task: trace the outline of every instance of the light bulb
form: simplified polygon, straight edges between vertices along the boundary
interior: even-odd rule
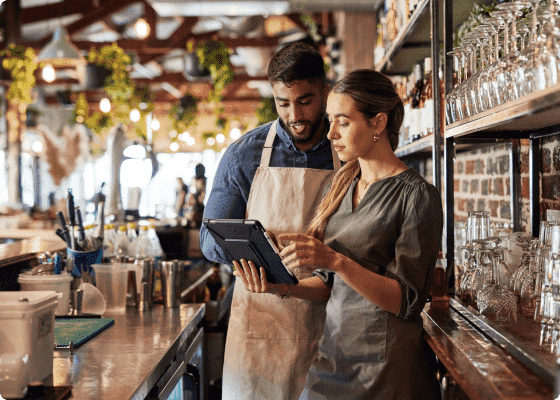
[[[178,151],[179,147],[179,144],[176,142],[172,142],[170,145],[170,150],[174,152]]]
[[[104,98],[102,99],[101,99],[99,107],[100,107],[100,109],[103,113],[107,113],[111,111],[111,104],[109,99],[108,98]]]
[[[232,128],[230,132],[230,137],[234,140],[236,140],[240,138],[241,134],[241,130],[238,128]]]
[[[42,72],[42,76],[43,78],[46,82],[50,83],[54,81],[56,76],[55,71],[51,64],[46,64],[43,69]]]
[[[207,143],[208,145],[213,146],[215,144],[216,140],[213,138],[211,137],[207,139]]]
[[[155,118],[153,118],[151,123],[151,127],[153,131],[157,131],[160,127],[160,122]]]
[[[216,136],[216,141],[219,143],[223,143],[225,140],[225,136],[221,133]]]
[[[149,36],[151,30],[150,26],[144,19],[140,18],[141,19],[138,19],[134,25],[134,30],[136,34],[140,39],[144,39]]]
[[[139,110],[135,108],[130,111],[130,120],[133,122],[138,122],[140,119],[140,114]]]
[[[32,143],[32,150],[36,153],[41,153],[43,149],[43,145],[39,140],[38,142],[37,140]]]
[[[196,142],[195,138],[193,137],[188,137],[186,141],[187,145],[193,147]]]

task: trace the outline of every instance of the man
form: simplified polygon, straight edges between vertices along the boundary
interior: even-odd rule
[[[304,232],[321,198],[323,190],[340,167],[340,163],[327,138],[329,125],[324,113],[329,87],[326,83],[323,58],[312,46],[296,43],[279,50],[270,61],[268,75],[274,95],[279,119],[254,129],[229,146],[220,163],[204,214],[205,219],[258,219],[268,231],[274,234]],[[241,282],[236,282],[226,343],[223,377],[223,399],[297,399],[304,387],[306,374],[317,353],[317,343],[322,333],[326,304],[322,302],[306,301],[290,298],[289,285],[282,285],[282,293],[255,295],[245,290]],[[201,231],[201,245],[203,252],[208,259],[229,264],[233,262],[217,245],[203,224]],[[305,273],[296,271],[298,279],[310,277]]]

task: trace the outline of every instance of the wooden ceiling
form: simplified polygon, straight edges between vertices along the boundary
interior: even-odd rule
[[[22,35],[22,26],[57,20],[61,21],[73,17],[73,22],[64,25],[73,44],[86,54],[92,47],[99,48],[112,42],[91,41],[73,38],[83,37],[83,33],[94,24],[103,24],[105,29],[121,35],[115,42],[126,51],[133,54],[135,61],[143,65],[156,63],[160,64],[170,52],[186,49],[187,42],[199,43],[211,39],[218,39],[228,46],[233,53],[237,47],[264,47],[276,50],[284,35],[295,32],[306,33],[308,28],[302,23],[299,13],[291,13],[280,16],[269,16],[267,20],[269,28],[264,36],[252,38],[241,36],[235,38],[224,36],[217,30],[200,33],[193,33],[193,28],[199,21],[200,17],[178,17],[180,22],[175,30],[165,39],[157,39],[155,26],[163,20],[146,0],[64,0],[56,2],[37,0],[33,1],[34,6],[22,7],[21,0],[4,1],[0,15],[0,22],[3,32],[0,49],[12,42],[33,48],[37,52],[51,40],[52,35],[49,34],[39,40],[30,40]],[[171,85],[183,94],[189,92],[203,99],[209,88],[209,82],[198,83],[187,81],[183,73],[161,69],[161,74],[151,79],[145,78],[133,79],[140,85],[149,85],[155,95],[155,102],[177,102],[177,90],[173,94],[161,88],[163,83]],[[127,38],[122,35],[124,26],[116,24],[112,16],[138,3],[143,5],[143,17],[152,27],[149,36],[144,39]],[[257,102],[261,97],[258,90],[247,88],[247,82],[253,80],[267,80],[266,76],[249,76],[243,67],[234,68],[234,82],[227,87],[223,102],[235,102],[244,101]],[[73,78],[56,79],[51,85],[46,83],[37,71],[37,84],[45,88],[60,87],[75,88],[80,82]],[[316,12],[310,14],[325,32],[333,26],[332,12]],[[94,101],[103,94],[98,91],[87,91],[87,98]],[[56,97],[52,93],[45,98],[47,104],[57,103]]]

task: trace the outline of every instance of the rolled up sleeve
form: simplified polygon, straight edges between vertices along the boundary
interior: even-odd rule
[[[402,287],[402,295],[401,308],[398,316],[404,319],[414,319],[420,314],[426,302],[433,278],[437,255],[441,247],[443,220],[443,214],[440,194],[432,185],[424,184],[412,192],[407,202],[400,234],[395,245],[395,262],[390,263],[387,267],[388,276],[398,280]]]

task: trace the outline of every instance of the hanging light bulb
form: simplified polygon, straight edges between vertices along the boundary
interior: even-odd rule
[[[100,109],[103,113],[107,113],[110,112],[111,108],[111,104],[109,99],[107,98],[102,98],[100,102]]]
[[[144,39],[149,36],[151,29],[149,24],[143,18],[139,18],[134,25],[134,30],[136,34],[140,39]]]
[[[174,152],[178,151],[179,147],[179,144],[176,142],[172,142],[170,145],[170,150]]]
[[[225,136],[221,133],[216,136],[216,141],[219,143],[223,143],[225,140]]]
[[[241,134],[241,130],[238,128],[232,128],[230,132],[230,137],[234,140],[236,140],[240,138]]]
[[[42,72],[42,76],[45,81],[49,83],[53,82],[54,81],[56,76],[55,71],[52,65],[48,63],[43,67]]]
[[[193,147],[196,142],[195,138],[193,137],[188,137],[186,140],[187,145]]]
[[[216,140],[213,138],[211,137],[207,139],[207,143],[208,145],[213,146],[215,144]]]
[[[154,117],[152,120],[151,125],[152,130],[155,131],[159,130],[160,126],[160,122]]]
[[[141,116],[139,110],[135,108],[130,111],[130,118],[132,122],[137,122],[139,121]]]

